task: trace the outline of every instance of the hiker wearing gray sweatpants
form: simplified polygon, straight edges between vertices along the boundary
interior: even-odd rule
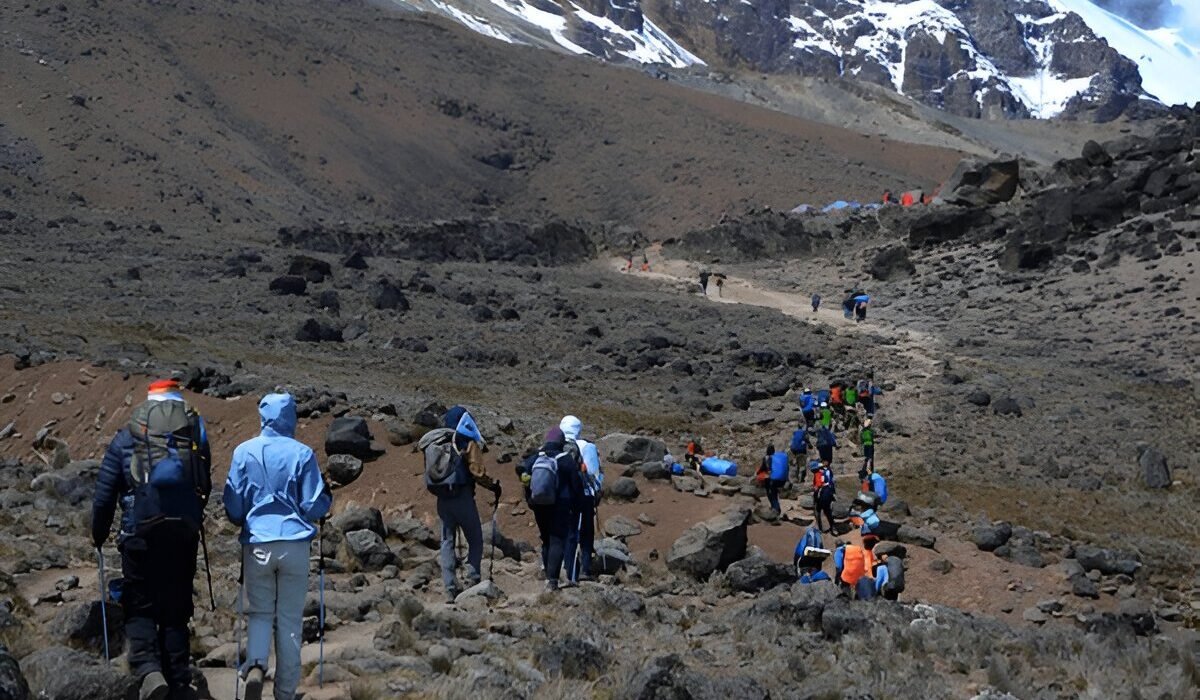
[[[455,531],[461,529],[467,543],[466,577],[466,587],[473,586],[482,579],[481,564],[483,548],[481,522],[473,490],[463,490],[452,496],[438,497],[436,509],[442,525],[440,555],[439,559],[441,566],[444,589],[456,593],[460,590],[455,573],[456,560],[455,543]]]

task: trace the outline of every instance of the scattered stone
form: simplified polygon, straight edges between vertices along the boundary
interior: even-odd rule
[[[626,538],[641,534],[642,530],[638,523],[622,515],[616,515],[605,520],[604,525],[604,533],[611,537]]]
[[[1049,621],[1050,616],[1043,611],[1036,607],[1031,607],[1024,611],[1022,616],[1025,621],[1040,624]]]
[[[345,536],[345,542],[348,553],[363,571],[377,571],[388,565],[396,563],[396,557],[379,534],[366,529],[347,532]]]
[[[985,391],[977,389],[968,393],[966,400],[970,403],[977,406],[984,407],[988,406],[991,402],[991,395]]]
[[[501,598],[504,594],[496,585],[492,580],[485,580],[468,588],[458,595],[455,600],[456,604],[461,604],[472,598],[482,598],[491,601]]]
[[[327,462],[327,474],[337,486],[345,486],[356,480],[363,473],[363,462],[355,456],[347,454],[335,454],[328,457]]]
[[[381,512],[373,507],[364,507],[352,502],[330,520],[330,524],[337,530],[345,534],[359,530],[368,530],[382,537],[388,535],[386,530]]]
[[[920,528],[905,524],[901,524],[896,533],[896,540],[903,543],[931,549],[936,549],[936,535]]]
[[[1022,410],[1017,400],[1011,397],[1006,397],[995,401],[992,405],[992,410],[995,415],[1007,415],[1022,416]]]
[[[1155,448],[1144,444],[1138,446],[1138,463],[1142,470],[1145,483],[1149,488],[1161,489],[1170,487],[1172,482],[1171,473],[1165,455]]]
[[[289,296],[303,296],[307,290],[307,281],[302,277],[291,275],[285,275],[273,279],[269,284],[269,291],[278,295]]]
[[[975,527],[972,536],[972,540],[981,551],[994,551],[1008,542],[1012,534],[1012,528],[1010,524],[1005,522],[983,524]]]
[[[633,500],[637,498],[640,492],[636,482],[631,477],[623,476],[606,483],[606,489],[609,495],[615,498],[626,500]]]
[[[674,543],[669,550],[666,561],[668,567],[672,572],[705,581],[714,571],[727,569],[729,565],[745,556],[747,544],[747,527],[750,513],[749,509],[736,509],[716,516],[687,530]]]
[[[1099,598],[1099,589],[1096,583],[1085,575],[1077,574],[1069,578],[1072,594],[1079,597],[1095,598]]]
[[[759,549],[755,546],[747,557],[729,565],[725,572],[731,587],[737,591],[753,593],[769,589],[779,585],[789,584],[795,581],[796,573],[790,566],[772,561]]]
[[[327,323],[313,318],[307,318],[298,328],[293,338],[300,342],[343,342],[342,330]]]
[[[344,454],[352,455],[366,462],[376,458],[381,454],[373,446],[372,437],[367,421],[361,417],[343,416],[334,420],[328,428],[325,440],[325,450],[327,455]]]
[[[34,697],[58,700],[123,700],[131,693],[136,696],[134,679],[126,673],[111,665],[94,655],[60,646],[52,646],[37,651],[22,659],[20,665]]]
[[[1088,545],[1080,545],[1075,548],[1075,558],[1084,569],[1089,571],[1096,570],[1105,575],[1123,574],[1133,576],[1141,567],[1141,563],[1136,559],[1136,555],[1128,555],[1112,550],[1104,549]]]
[[[667,447],[663,442],[654,438],[621,433],[614,433],[603,437],[596,443],[603,461],[624,465],[660,461],[667,453]]]
[[[929,565],[929,569],[934,572],[943,575],[948,574],[955,568],[950,560],[942,558],[931,560]]]

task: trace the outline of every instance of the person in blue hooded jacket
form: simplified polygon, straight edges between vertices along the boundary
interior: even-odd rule
[[[275,655],[274,697],[278,700],[292,700],[300,680],[303,610],[308,586],[310,543],[319,531],[315,524],[327,515],[333,503],[313,450],[294,438],[297,421],[295,401],[289,394],[268,394],[258,403],[262,429],[260,435],[236,447],[223,495],[224,508],[230,521],[241,527],[242,563],[247,602],[248,634],[244,669],[246,680],[244,700],[259,700],[274,629]]]

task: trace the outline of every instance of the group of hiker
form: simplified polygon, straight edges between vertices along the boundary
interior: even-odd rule
[[[184,399],[179,382],[161,379],[150,384],[146,401],[135,408],[129,421],[110,442],[102,461],[93,500],[92,539],[100,560],[101,596],[121,605],[129,648],[128,660],[131,673],[138,679],[138,700],[185,698],[191,685],[189,622],[194,613],[193,590],[198,546],[208,559],[202,518],[211,492],[211,454],[205,421]],[[304,605],[308,587],[310,545],[332,505],[332,497],[312,450],[294,438],[297,421],[296,403],[289,394],[267,394],[258,404],[261,434],[236,447],[222,497],[225,515],[240,528],[241,560],[237,609],[247,617],[244,661],[239,633],[239,685],[244,677],[245,700],[260,700],[273,638],[275,650],[274,696],[278,700],[293,698],[301,676],[300,654]],[[122,577],[106,585],[103,552],[119,505],[121,510],[117,546],[121,555]],[[108,644],[107,615],[105,610],[105,650]],[[210,602],[216,609],[209,579]]]

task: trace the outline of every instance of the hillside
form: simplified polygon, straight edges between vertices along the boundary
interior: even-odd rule
[[[633,72],[527,48],[489,42],[444,22],[380,10],[361,3],[233,3],[125,5],[101,8],[80,0],[49,8],[10,6],[0,9],[4,28],[0,76],[7,97],[0,113],[0,208],[34,207],[47,218],[68,216],[155,221],[174,226],[258,228],[313,221],[490,216],[519,220],[548,217],[627,223],[673,233],[755,205],[786,209],[804,200],[875,199],[884,188],[912,182],[931,187],[951,170],[957,154],[946,149],[911,146],[736,104]]]

